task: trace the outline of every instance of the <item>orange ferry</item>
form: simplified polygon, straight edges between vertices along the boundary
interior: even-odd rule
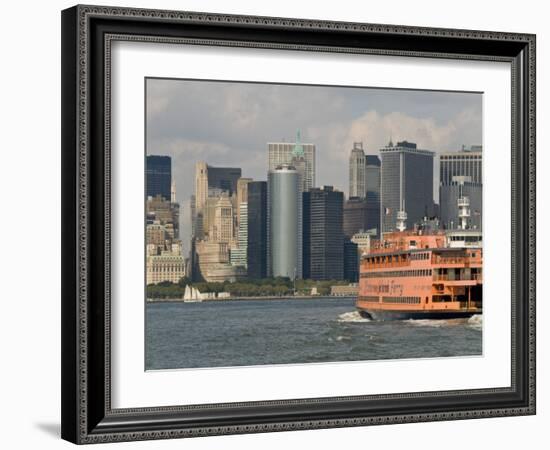
[[[464,225],[457,230],[426,232],[422,230],[404,230],[402,221],[400,231],[384,233],[380,241],[374,241],[369,251],[361,257],[360,266],[359,294],[356,303],[357,310],[365,317],[380,320],[462,318],[482,313],[482,237],[480,231],[468,229]],[[400,211],[402,219],[404,211]]]

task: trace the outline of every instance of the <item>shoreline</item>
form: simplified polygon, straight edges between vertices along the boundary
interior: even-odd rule
[[[217,298],[209,299],[205,299],[197,301],[186,301],[180,298],[173,299],[165,298],[152,299],[148,298],[146,299],[146,303],[205,303],[216,302],[239,301],[268,301],[279,300],[288,301],[299,300],[330,299],[344,299],[357,298],[354,296],[333,296],[329,295],[325,296],[317,295],[313,296],[309,295],[303,295],[299,296],[263,296],[241,297],[231,297],[219,299]]]

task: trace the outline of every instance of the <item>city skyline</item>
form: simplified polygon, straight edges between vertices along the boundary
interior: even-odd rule
[[[463,144],[481,143],[481,94],[382,89],[259,84],[248,83],[147,79],[147,154],[172,156],[173,176],[182,213],[182,239],[186,242],[191,228],[189,199],[194,192],[194,165],[196,161],[211,161],[217,166],[242,167],[242,175],[258,181],[267,179],[269,142],[294,142],[296,130],[302,130],[302,142],[314,144],[317,148],[316,165],[316,186],[331,185],[348,195],[348,158],[354,142],[362,142],[367,155],[377,155],[389,139],[416,141],[420,147],[439,153],[459,150]],[[434,198],[438,197],[439,170],[434,170]]]

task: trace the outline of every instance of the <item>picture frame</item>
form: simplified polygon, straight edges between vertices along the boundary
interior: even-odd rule
[[[77,444],[339,427],[477,418],[535,414],[535,73],[535,35],[525,34],[249,16],[77,5],[62,12],[62,403],[62,438]],[[115,325],[111,321],[111,206],[110,186],[115,174],[111,172],[111,45],[117,41],[127,41],[176,44],[184,41],[193,45],[287,50],[426,58],[506,62],[511,68],[511,218],[511,361],[510,386],[490,388],[268,400],[128,408],[112,408],[112,372],[111,335]]]

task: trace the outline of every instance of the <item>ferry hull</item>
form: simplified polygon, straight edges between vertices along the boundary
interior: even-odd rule
[[[476,314],[482,314],[482,310],[447,310],[439,311],[435,310],[425,311],[414,311],[392,310],[380,310],[368,308],[369,309],[358,308],[360,315],[367,318],[380,321],[403,320],[436,319],[445,319],[468,318]]]

